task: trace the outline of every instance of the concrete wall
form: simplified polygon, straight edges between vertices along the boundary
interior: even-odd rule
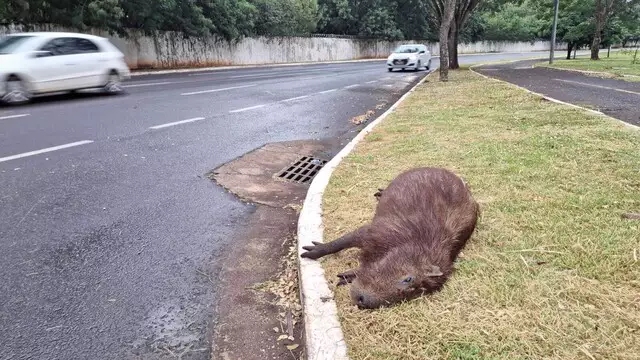
[[[399,44],[417,42],[413,41],[400,42],[330,37],[263,37],[245,38],[237,42],[228,42],[218,38],[187,38],[176,32],[159,32],[152,36],[147,36],[132,30],[128,38],[110,35],[106,32],[93,30],[88,32],[109,38],[125,55],[131,69],[217,66],[230,65],[246,65],[345,60],[375,58],[384,58]],[[497,42],[484,41],[470,44],[459,44],[459,54],[494,52],[524,52],[549,50],[549,42]],[[76,31],[71,29],[48,25],[30,27],[29,31]],[[0,34],[12,33],[27,30],[22,26],[5,25],[0,27]],[[439,53],[438,43],[420,42],[427,46],[435,56]],[[566,44],[559,44],[560,49],[566,49]]]

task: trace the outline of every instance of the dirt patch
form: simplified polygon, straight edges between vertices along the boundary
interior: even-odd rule
[[[285,261],[290,247],[295,246],[295,232],[297,217],[295,211],[269,208],[265,206],[259,206],[249,221],[248,231],[242,237],[244,241],[232,250],[224,266],[221,276],[222,289],[218,306],[218,322],[214,335],[212,359],[229,360],[254,359],[300,359],[303,346],[298,346],[289,350],[288,345],[302,344],[302,332],[298,298],[292,299],[287,295],[291,292],[296,293],[297,283],[288,288],[285,274],[296,270]],[[283,333],[287,335],[285,340],[278,340]],[[280,286],[279,279],[285,280],[284,286]]]
[[[223,263],[220,279],[221,287],[219,291],[218,322],[214,333],[212,358],[224,360],[255,359],[300,359],[304,357],[302,317],[298,284],[296,238],[297,217],[309,185],[282,180],[276,176],[303,156],[329,160],[340,147],[339,140],[317,141],[297,141],[268,144],[219,167],[208,174],[209,178],[245,202],[258,204],[243,233],[238,235],[234,246]]]

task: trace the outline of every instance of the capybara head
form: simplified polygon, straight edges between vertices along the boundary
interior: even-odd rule
[[[431,293],[441,288],[445,281],[447,269],[442,269],[411,249],[405,251],[399,248],[390,250],[383,258],[378,261],[361,266],[356,273],[356,277],[352,282],[350,291],[352,303],[363,309],[372,309],[384,306],[390,306],[406,300],[410,300],[425,294]]]

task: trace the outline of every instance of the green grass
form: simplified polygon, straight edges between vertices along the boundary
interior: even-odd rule
[[[360,310],[350,304],[347,287],[336,288],[336,274],[358,265],[355,249],[322,260],[336,300],[351,359],[640,359],[640,221],[620,219],[624,212],[640,212],[640,132],[603,117],[547,101],[503,83],[486,79],[468,71],[453,71],[449,83],[439,83],[435,73],[355,148],[335,171],[323,199],[326,242],[371,220],[375,205],[374,193],[401,172],[415,166],[440,166],[450,169],[465,178],[483,210],[478,228],[460,258],[457,270],[442,292],[386,309]]]
[[[557,60],[551,65],[544,63],[537,64],[537,66],[544,66],[563,69],[571,69],[604,73],[611,74],[611,76],[620,77],[624,75],[629,75],[632,77],[624,77],[625,80],[640,81],[640,75],[640,51],[637,62],[633,64],[634,51],[628,50],[622,50],[611,53],[608,59],[605,51],[601,51],[600,56],[600,60],[596,61],[592,61],[589,57],[579,57],[574,60]]]

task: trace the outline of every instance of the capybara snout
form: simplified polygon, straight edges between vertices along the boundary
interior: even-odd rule
[[[382,191],[376,194],[378,201],[374,217],[370,223],[329,243],[316,243],[312,246],[306,246],[302,257],[314,259],[352,247],[360,248],[360,265],[358,269],[350,270],[340,275],[342,284],[351,283],[351,298],[353,303],[361,308],[375,308],[392,305],[440,290],[452,273],[454,262],[475,229],[480,209],[463,180],[448,170],[440,168],[415,168],[400,174]]]

